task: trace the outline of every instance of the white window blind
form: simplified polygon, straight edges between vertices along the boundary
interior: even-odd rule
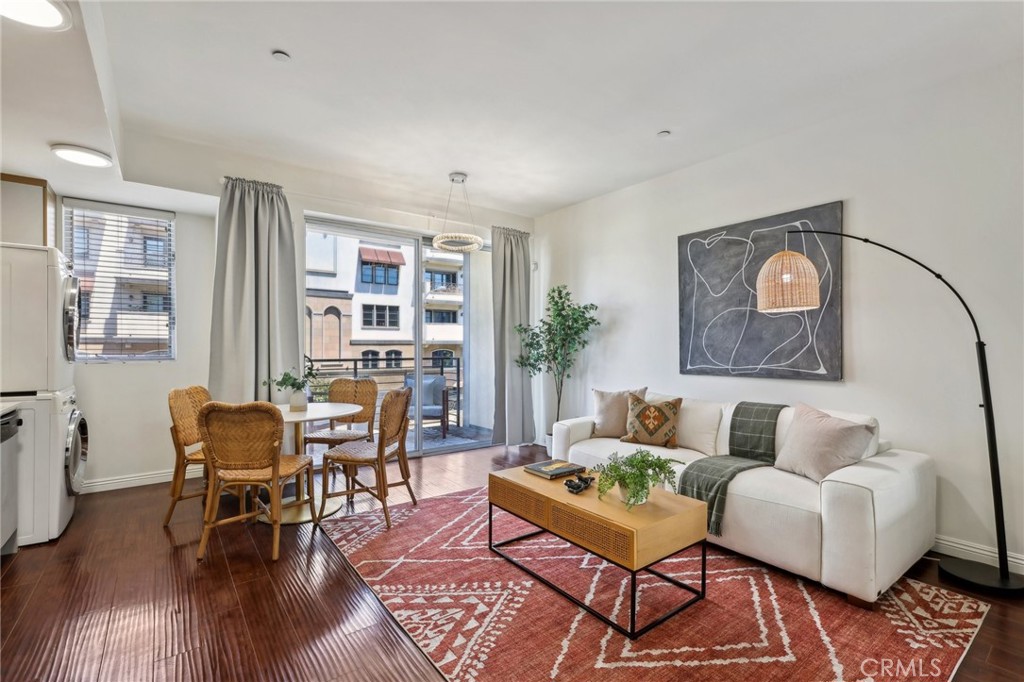
[[[174,213],[66,198],[63,202],[64,221],[64,251],[72,259],[75,276],[80,277],[80,337],[77,350],[78,361],[137,360],[167,360],[175,358],[175,323],[176,305],[174,267]]]

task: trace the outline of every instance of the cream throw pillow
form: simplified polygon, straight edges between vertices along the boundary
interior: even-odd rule
[[[776,468],[803,476],[818,482],[840,468],[856,463],[873,437],[873,432],[869,426],[834,417],[804,404],[798,404],[784,442],[774,464]]]
[[[595,415],[595,424],[593,437],[609,437],[620,438],[626,434],[626,426],[629,406],[628,397],[631,392],[643,398],[646,396],[647,386],[637,389],[612,392],[594,389]]]

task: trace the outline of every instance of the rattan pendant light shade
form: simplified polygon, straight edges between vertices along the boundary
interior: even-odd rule
[[[820,306],[818,273],[812,262],[804,255],[794,251],[784,250],[770,257],[759,272],[756,283],[758,312],[792,312],[818,308]]]

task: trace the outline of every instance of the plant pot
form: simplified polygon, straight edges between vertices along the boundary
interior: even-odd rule
[[[305,391],[299,391],[297,390],[292,393],[289,400],[289,410],[293,412],[303,412],[307,410],[308,406],[308,398]]]
[[[553,443],[553,439],[552,434],[549,433],[544,436],[544,442],[547,453],[549,457],[553,457],[552,450]]]
[[[623,503],[627,503],[630,491],[628,487],[621,482],[620,481],[617,485],[619,496]],[[648,500],[650,492],[650,488],[648,488],[647,493],[641,501],[635,503],[634,506],[646,504]]]

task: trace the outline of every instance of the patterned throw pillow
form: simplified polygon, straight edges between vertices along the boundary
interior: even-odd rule
[[[662,446],[670,448],[676,448],[677,419],[681,408],[682,398],[678,398],[664,402],[650,403],[632,392],[629,396],[629,412],[627,420],[626,435],[619,440],[623,442]]]

